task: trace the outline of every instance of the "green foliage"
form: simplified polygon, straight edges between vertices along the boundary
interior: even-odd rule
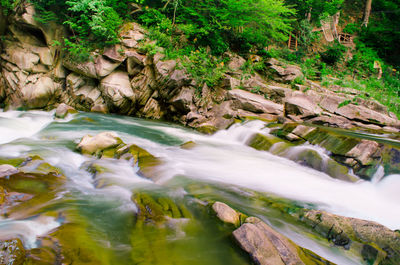
[[[344,33],[353,34],[358,33],[360,30],[360,25],[356,23],[350,23],[348,24],[347,24],[343,30]]]
[[[64,24],[68,25],[74,34],[73,40],[77,41],[88,40],[91,42],[102,42],[106,45],[118,42],[117,28],[122,24],[122,20],[113,8],[106,5],[105,0],[71,0],[66,2],[69,11],[71,15],[70,19],[64,22]]]
[[[10,14],[12,11],[14,7],[15,1],[16,0],[0,0],[0,6],[3,10],[3,13],[6,15]]]
[[[297,12],[297,18],[302,19],[307,16],[311,10],[311,18],[315,21],[319,21],[319,18],[333,15],[338,12],[341,8],[344,0],[286,0],[285,2],[290,5],[292,5],[296,8]]]
[[[328,48],[327,50],[321,53],[320,52],[321,58],[321,60],[325,63],[329,65],[333,65],[343,59],[345,51],[346,51],[346,47],[337,42],[333,45],[329,47]]]
[[[200,88],[204,83],[211,88],[219,84],[225,72],[225,66],[223,60],[214,56],[210,55],[204,48],[200,48],[199,50],[193,51],[182,62],[182,64],[195,80]]]
[[[400,66],[400,31],[399,27],[400,23],[400,1],[392,0],[374,0],[372,3],[372,12],[369,23],[367,28],[364,27],[360,35],[360,40],[368,47],[373,48],[378,52],[379,56],[391,64],[396,66]]]
[[[172,34],[174,30],[170,29],[174,25],[175,29],[185,34],[186,38],[196,46],[211,47],[212,54],[221,54],[229,48],[239,52],[247,52],[252,45],[262,47],[274,40],[285,40],[290,29],[288,16],[294,14],[295,11],[283,5],[283,0],[200,0],[196,1],[188,0],[182,0],[178,1],[172,1],[173,5],[169,5],[164,9],[148,9],[144,14],[139,17],[140,21],[148,26],[152,26],[165,33]],[[153,1],[152,7],[160,6],[160,1]]]

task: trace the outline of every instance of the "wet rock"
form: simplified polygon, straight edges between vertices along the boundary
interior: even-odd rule
[[[265,265],[289,265],[316,264],[330,264],[330,262],[324,260],[313,253],[309,255],[310,250],[304,250],[300,248],[290,240],[277,232],[259,219],[255,217],[250,217],[246,219],[245,223],[233,232],[233,236],[243,250],[249,253],[256,264]]]
[[[196,143],[192,141],[187,141],[189,142],[186,142],[180,146],[182,149],[189,150],[194,148],[198,145]]]
[[[282,142],[282,140],[276,137],[268,135],[265,135],[257,133],[254,137],[250,140],[248,145],[258,150],[261,150],[268,151],[275,143]]]
[[[2,165],[0,165],[0,178],[1,178],[15,174],[19,172],[19,170],[13,166],[12,165],[4,164]]]
[[[126,145],[116,150],[116,157],[120,159],[132,160],[133,165],[138,165],[140,170],[140,174],[147,178],[152,179],[157,179],[154,171],[155,167],[161,164],[161,160],[156,157],[144,149],[136,145],[132,144],[130,145]]]
[[[299,125],[291,132],[294,134],[304,139],[306,139],[307,135],[308,135],[317,129],[315,127],[311,127],[303,125]]]
[[[20,265],[24,264],[24,263],[26,256],[25,250],[20,239],[10,239],[12,240],[0,241],[0,264],[15,265]]]
[[[355,159],[363,165],[368,165],[374,160],[374,156],[376,156],[379,151],[379,145],[377,142],[368,140],[361,140],[361,142],[359,143],[354,147],[347,153],[346,152],[346,156],[351,157]]]
[[[104,114],[108,113],[108,109],[106,105],[102,104],[95,104],[90,110],[91,112],[95,112]]]
[[[148,224],[161,224],[165,222],[168,217],[173,218],[190,218],[191,215],[184,205],[177,205],[174,201],[169,198],[165,197],[154,197],[148,194],[144,193],[137,193],[132,196],[132,201],[134,201],[138,207],[137,220],[137,225]]]
[[[215,202],[212,206],[212,208],[216,214],[218,218],[222,221],[226,223],[230,223],[236,226],[238,226],[240,223],[240,214],[224,203],[220,202]]]
[[[352,218],[335,215],[323,211],[311,210],[306,210],[301,220],[311,227],[315,231],[334,243],[335,245],[344,247],[346,249],[352,249],[358,252],[357,254],[361,256],[371,264],[395,264],[400,258],[400,234],[387,228],[386,227],[375,222]]]
[[[77,147],[83,154],[86,154],[100,156],[106,151],[114,148],[118,146],[123,143],[122,141],[115,133],[111,132],[103,132],[101,133],[100,133],[95,136],[88,135],[84,136],[80,142]]]
[[[237,108],[256,113],[264,113],[277,114],[277,115],[281,114],[283,110],[283,106],[281,105],[267,100],[262,96],[238,89],[234,89],[229,91],[228,92],[228,99],[233,100],[234,104]]]
[[[77,113],[77,112],[73,107],[66,105],[68,104],[62,103],[57,107],[56,111],[55,116],[62,119],[66,117],[69,114]]]

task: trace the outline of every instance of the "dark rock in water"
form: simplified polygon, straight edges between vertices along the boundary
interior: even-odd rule
[[[24,263],[26,256],[25,250],[20,239],[10,239],[12,240],[0,241],[0,264],[13,265],[21,265]]]
[[[316,232],[335,244],[349,250],[358,252],[357,254],[364,258],[369,264],[397,264],[400,259],[400,233],[391,230],[386,227],[375,222],[352,218],[335,215],[323,211],[311,210],[305,210],[300,220],[307,224]]]

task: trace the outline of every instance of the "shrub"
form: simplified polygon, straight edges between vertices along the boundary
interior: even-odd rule
[[[335,43],[334,45],[330,47],[324,52],[320,53],[322,61],[329,65],[333,65],[340,61],[344,56],[345,50],[346,52],[346,47],[338,43]]]

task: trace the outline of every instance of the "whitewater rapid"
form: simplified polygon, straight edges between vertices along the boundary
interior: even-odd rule
[[[264,151],[258,151],[245,145],[255,133],[269,134],[269,130],[262,121],[254,121],[235,125],[212,136],[203,135],[188,129],[173,125],[117,116],[95,116],[95,114],[70,114],[66,120],[53,119],[54,113],[37,111],[24,112],[16,111],[0,112],[0,157],[17,157],[34,154],[38,154],[51,164],[60,168],[69,180],[66,185],[85,194],[92,195],[107,194],[104,200],[119,199],[121,209],[136,212],[136,207],[130,200],[132,187],[139,185],[162,185],[177,176],[183,176],[196,180],[220,182],[229,187],[234,185],[258,191],[275,194],[279,196],[314,205],[318,209],[345,216],[375,221],[393,229],[398,229],[400,222],[400,194],[397,189],[400,185],[400,175],[385,176],[381,181],[370,182],[362,180],[352,183],[334,179],[325,174]],[[96,159],[78,154],[73,148],[85,134],[95,134],[102,131],[115,131],[125,143],[134,143],[160,158],[163,162],[156,171],[158,179],[155,183],[138,175],[138,170],[125,161],[117,161],[113,159],[96,160],[102,167],[107,168],[107,172],[100,177],[113,184],[103,189],[97,189],[92,175],[85,170],[85,164]],[[46,220],[48,229],[42,228],[38,233],[34,233],[30,238],[43,234],[57,225],[54,221]],[[182,149],[179,145],[191,140],[196,143],[192,149]],[[310,148],[326,156],[322,148],[305,145],[301,148]],[[0,229],[10,224],[0,220]],[[24,224],[27,228],[33,225],[34,220]],[[33,240],[29,239],[29,244],[34,245]],[[75,118],[80,121],[74,123]]]

